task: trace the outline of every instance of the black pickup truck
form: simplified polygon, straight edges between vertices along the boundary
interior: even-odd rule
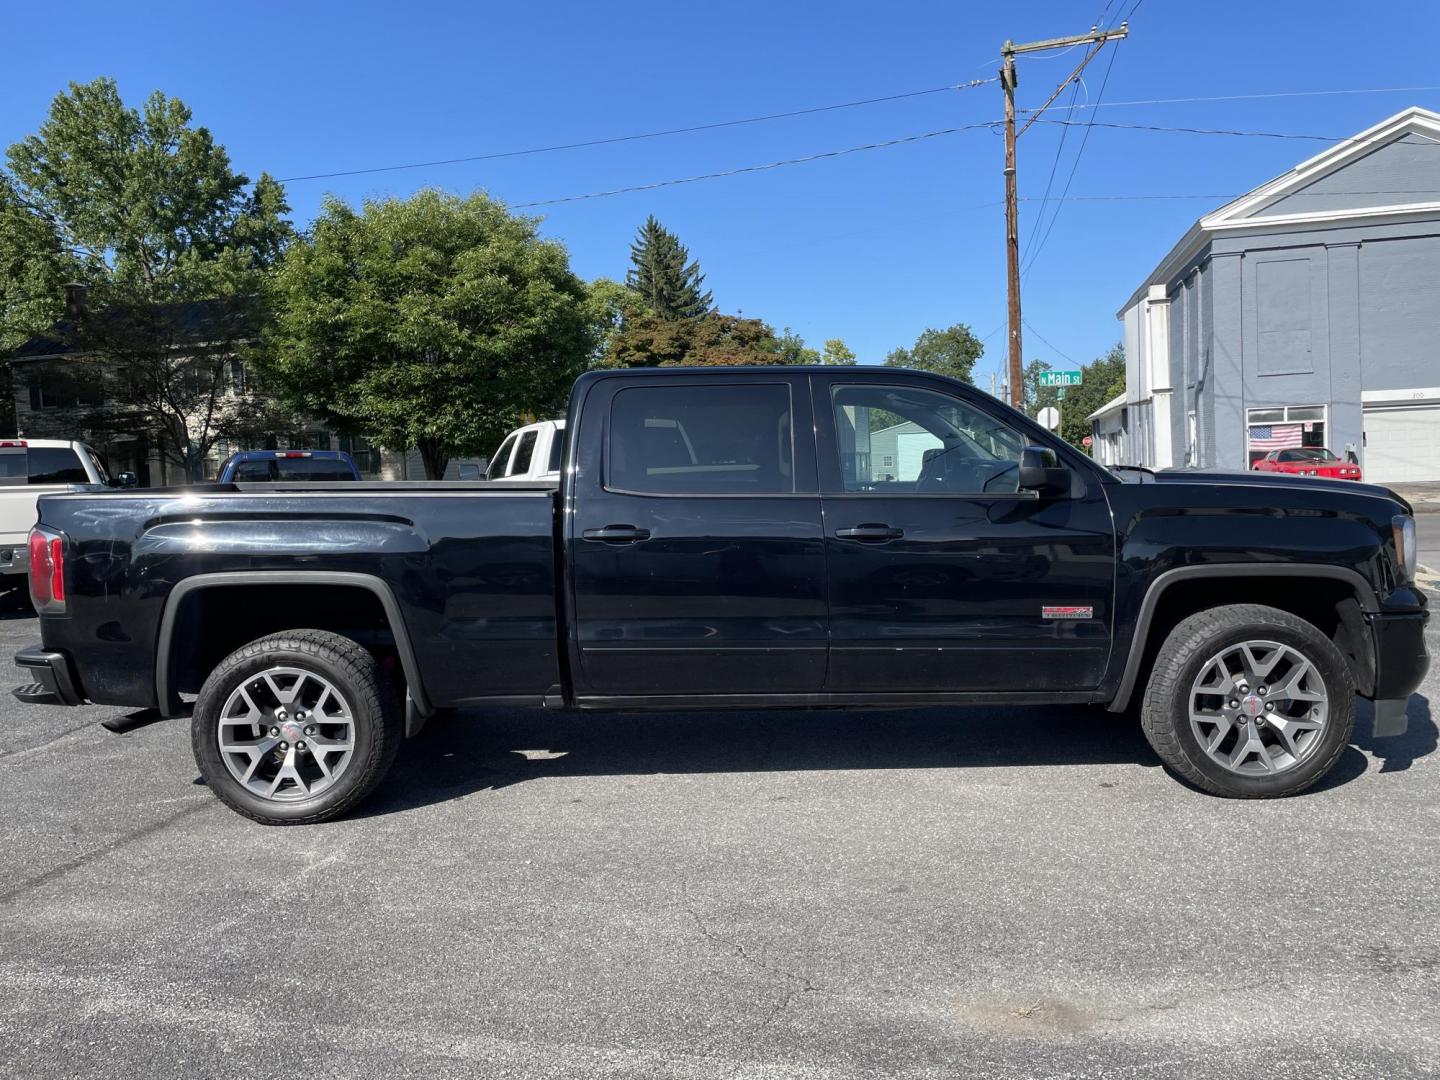
[[[44,642],[15,657],[34,682],[15,691],[22,701],[152,707],[171,717],[190,711],[194,757],[213,792],[236,810],[264,823],[316,822],[343,812],[376,787],[405,737],[439,710],[502,704],[600,710],[1032,703],[1134,709],[1155,751],[1178,774],[1209,793],[1250,798],[1292,794],[1322,777],[1350,741],[1357,693],[1375,701],[1375,735],[1403,733],[1406,700],[1426,672],[1424,594],[1414,586],[1415,533],[1409,505],[1380,486],[1264,474],[1112,472],[974,387],[920,372],[875,367],[597,371],[578,380],[570,402],[560,483],[236,484],[158,491],[92,491],[44,496],[30,544],[31,588]]]

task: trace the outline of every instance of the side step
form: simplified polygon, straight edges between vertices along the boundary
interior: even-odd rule
[[[27,704],[36,705],[58,705],[63,704],[58,694],[40,683],[32,683],[15,687],[12,691],[14,697]]]

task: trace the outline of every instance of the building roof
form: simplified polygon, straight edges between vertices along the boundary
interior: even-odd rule
[[[1086,420],[1093,421],[1118,410],[1126,405],[1126,395],[1123,390],[1120,394],[1087,416]]]
[[[224,319],[238,314],[235,301],[213,299],[162,305],[155,309],[157,315],[165,320],[177,341],[204,342],[212,329]],[[72,316],[66,315],[56,322],[45,333],[34,336],[12,351],[7,359],[12,362],[26,362],[58,358],[83,352],[85,347],[76,340],[77,322]]]
[[[1413,136],[1440,144],[1440,114],[1414,105],[1296,165],[1292,169],[1198,219],[1117,312],[1118,317],[1141,300],[1152,285],[1166,284],[1217,235],[1313,225],[1357,219],[1381,220],[1440,215],[1440,191],[1377,191],[1372,194],[1400,196],[1360,208],[1315,210],[1287,213],[1264,213],[1269,208],[1383,146]]]

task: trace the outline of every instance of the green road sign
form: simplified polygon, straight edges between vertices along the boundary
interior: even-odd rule
[[[1056,397],[1057,400],[1063,400],[1065,397],[1066,391],[1063,386],[1058,389],[1057,388]]]
[[[1052,371],[1040,372],[1040,385],[1045,386],[1057,386],[1080,385],[1082,381],[1082,371],[1078,370],[1062,371]]]

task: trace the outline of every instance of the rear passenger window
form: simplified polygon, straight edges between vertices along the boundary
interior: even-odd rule
[[[252,460],[240,463],[235,470],[233,478],[235,482],[275,482],[278,478],[273,461]]]
[[[29,484],[90,483],[89,478],[77,453],[70,448],[29,448],[28,455]]]
[[[523,434],[516,449],[513,463],[507,475],[515,475],[526,474],[529,470],[538,434],[535,430]]]
[[[773,494],[794,492],[791,407],[789,389],[783,384],[719,385],[710,383],[687,386],[626,388],[618,392],[612,401],[607,459],[607,484],[611,489],[656,494]]]

